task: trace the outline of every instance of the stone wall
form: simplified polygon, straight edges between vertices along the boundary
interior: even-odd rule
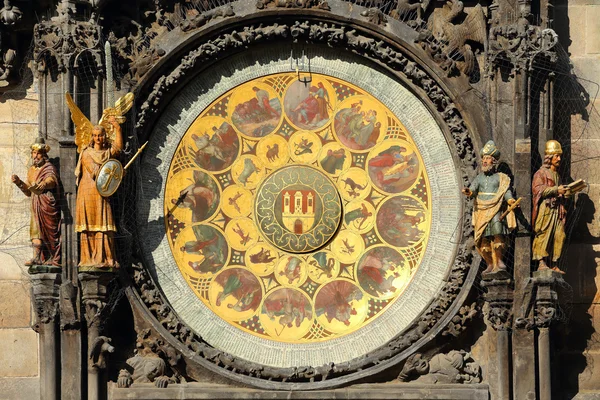
[[[33,313],[30,298],[30,288],[29,279],[23,263],[32,256],[29,240],[29,201],[12,183],[10,177],[14,172],[24,180],[29,160],[29,146],[38,134],[38,103],[37,94],[31,89],[18,93],[5,93],[0,99],[0,389],[0,400],[34,399],[39,398],[38,334],[31,328]]]
[[[555,358],[556,388],[565,394],[566,398],[571,398],[574,393],[580,393],[576,398],[585,398],[586,391],[600,392],[600,358],[600,214],[596,205],[600,194],[600,121],[598,93],[600,78],[600,1],[594,0],[560,0],[555,9],[555,25],[563,46],[568,51],[579,85],[588,92],[590,99],[583,102],[588,116],[573,115],[571,119],[570,142],[571,169],[570,174],[573,179],[584,178],[590,185],[587,195],[579,196],[575,213],[578,219],[573,228],[570,245],[565,260],[566,280],[571,287],[562,292],[564,318],[555,338],[558,352]],[[573,104],[580,101],[574,97]],[[574,96],[578,93],[574,91],[570,94]]]

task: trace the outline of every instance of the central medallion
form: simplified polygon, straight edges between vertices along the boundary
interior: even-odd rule
[[[328,243],[336,232],[341,221],[342,209],[341,200],[334,183],[322,172],[312,167],[301,165],[294,165],[281,168],[267,177],[257,191],[255,203],[255,214],[257,226],[266,240],[281,250],[292,253],[305,253],[315,251]]]

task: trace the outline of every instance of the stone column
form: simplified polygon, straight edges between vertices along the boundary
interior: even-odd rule
[[[33,294],[32,299],[34,303],[36,312],[36,322],[33,328],[39,333],[40,347],[40,394],[42,400],[56,400],[60,398],[59,393],[59,387],[57,370],[59,372],[59,342],[57,339],[58,311],[61,277],[61,273],[38,273],[31,275],[32,289]]]
[[[101,335],[101,313],[105,306],[108,299],[108,285],[115,275],[109,272],[91,272],[87,273],[79,273],[79,279],[81,283],[82,291],[82,302],[85,308],[85,316],[87,323],[87,330],[88,346],[87,357],[88,361],[87,370],[88,379],[87,396],[87,400],[98,400],[102,391],[102,372],[105,367],[104,357],[107,352],[113,352],[114,348],[110,344],[110,339]]]
[[[509,399],[511,391],[510,378],[511,374],[510,367],[511,352],[510,351],[510,336],[512,324],[513,282],[510,274],[506,271],[501,271],[494,273],[486,274],[482,276],[481,285],[488,290],[485,295],[485,300],[487,304],[486,318],[488,323],[497,333],[497,369],[498,373],[497,378],[497,399],[502,400]]]
[[[547,270],[537,271],[533,273],[533,285],[537,290],[537,294],[535,299],[534,320],[534,324],[538,331],[538,369],[539,391],[539,400],[550,400],[552,396],[550,328],[552,323],[556,318],[556,311],[558,299],[558,295],[556,291],[557,286],[564,283],[562,275],[552,270]]]

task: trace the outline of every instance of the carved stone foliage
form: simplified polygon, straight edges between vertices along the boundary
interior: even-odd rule
[[[9,0],[4,0],[4,5],[0,10],[0,55],[2,59],[0,63],[0,87],[8,85],[17,60],[17,51],[14,43],[10,43],[9,38],[11,31],[18,25],[22,18],[22,11],[17,7],[12,5]]]
[[[66,68],[77,67],[81,54],[88,54],[93,58],[96,67],[100,72],[104,65],[102,57],[103,48],[101,41],[101,26],[93,19],[86,21],[78,21],[71,17],[75,12],[74,8],[65,3],[61,3],[58,7],[58,15],[48,20],[43,20],[34,26],[34,59],[39,73],[45,73],[50,65],[54,63],[57,72],[64,72]]]
[[[506,271],[500,271],[500,272],[485,274],[480,284],[488,290],[485,296],[486,303],[484,307],[484,314],[487,322],[496,330],[508,330],[512,328],[513,316],[512,308],[513,300],[512,276]]]
[[[54,273],[39,273],[31,276],[33,300],[36,313],[36,323],[34,324],[34,328],[37,332],[42,324],[46,324],[54,322],[58,315],[60,285],[61,275]]]
[[[471,305],[466,305],[460,308],[459,312],[453,317],[442,333],[443,336],[452,336],[457,337],[463,332],[467,329],[468,323],[474,319],[478,315],[479,311],[476,303],[472,303]]]
[[[523,12],[520,17],[515,23],[509,24],[500,24],[495,20],[489,32],[489,46],[487,54],[487,73],[491,75],[494,69],[498,67],[502,62],[511,64],[515,71],[526,70],[537,57],[543,57],[552,62],[556,62],[557,56],[553,49],[558,42],[558,35],[551,29],[544,29],[529,23],[529,13]]]
[[[419,383],[432,384],[446,384],[455,383],[473,384],[481,382],[481,369],[478,363],[472,357],[469,352],[453,350],[445,354],[436,354],[430,360],[426,360],[421,353],[414,354],[408,358],[398,378],[399,382],[405,382],[414,381]]]
[[[197,15],[189,17],[182,21],[180,24],[182,31],[186,32],[203,26],[210,21],[219,17],[223,18],[230,17],[235,15],[233,8],[230,3],[228,5],[197,14]]]
[[[314,8],[324,10],[331,10],[326,0],[258,0],[255,6],[259,9],[262,9],[272,7],[297,8],[305,9]]]
[[[464,181],[475,172],[476,159],[472,139],[464,121],[450,98],[438,84],[422,67],[386,42],[349,27],[321,22],[297,21],[288,25],[277,23],[246,26],[242,29],[221,34],[206,41],[183,57],[176,68],[170,73],[159,78],[140,109],[137,120],[138,131],[143,132],[151,117],[158,114],[165,94],[176,87],[186,75],[238,48],[279,40],[292,40],[326,44],[333,47],[344,47],[400,73],[404,78],[422,91],[423,95],[445,121],[454,151],[460,158],[460,170]],[[206,361],[237,374],[277,382],[305,382],[324,381],[361,371],[375,364],[394,362],[392,358],[415,343],[443,321],[448,324],[445,318],[452,306],[457,313],[459,307],[455,303],[462,290],[473,262],[473,243],[466,241],[459,245],[456,260],[438,296],[424,313],[407,329],[382,347],[369,354],[344,363],[319,366],[303,366],[291,368],[277,368],[255,364],[235,357],[212,347],[180,321],[160,294],[154,283],[142,266],[135,267],[133,277],[141,298],[160,324],[175,338],[197,355],[193,358],[201,363]],[[455,327],[447,329],[449,334],[460,331],[459,325],[472,318],[474,311],[469,307],[462,311],[458,319],[452,322]],[[470,212],[466,209],[462,227],[463,237],[469,237],[472,231]]]

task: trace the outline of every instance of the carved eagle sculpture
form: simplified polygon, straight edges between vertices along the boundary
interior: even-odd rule
[[[75,126],[75,142],[79,153],[90,144],[94,126],[90,121],[83,113],[75,103],[68,91],[66,94],[66,101],[71,113],[71,118]],[[106,132],[107,138],[110,142],[114,141],[115,137],[114,129],[109,120],[112,115],[119,124],[123,124],[126,120],[124,116],[132,107],[134,99],[133,93],[128,93],[116,101],[114,107],[109,107],[104,110],[98,125],[103,126]]]
[[[445,44],[444,51],[449,58],[454,59],[462,57],[463,61],[459,67],[462,72],[469,76],[474,70],[475,66],[475,55],[467,41],[471,41],[486,46],[486,19],[481,5],[477,4],[467,15],[462,23],[455,25],[453,21],[463,13],[464,7],[462,1],[456,0],[449,0],[443,7],[432,14],[428,22],[428,29],[437,40]]]

